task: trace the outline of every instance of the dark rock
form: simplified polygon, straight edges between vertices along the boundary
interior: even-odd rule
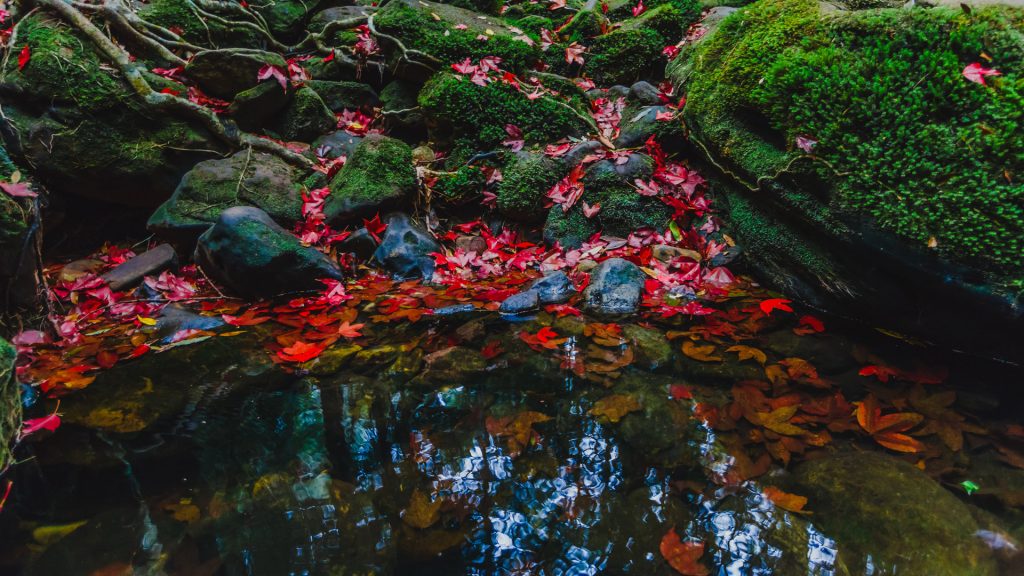
[[[276,115],[287,106],[289,99],[288,93],[276,82],[263,82],[253,87],[242,91],[237,94],[228,109],[228,113],[241,129],[254,132],[261,129]]]
[[[345,109],[352,110],[362,109],[365,113],[380,105],[380,99],[376,91],[370,86],[365,83],[345,81],[311,80],[305,84],[315,91],[332,111],[339,112]]]
[[[555,271],[533,281],[527,288],[503,301],[498,311],[504,313],[520,313],[536,309],[541,305],[562,303],[570,299],[576,292],[574,285],[565,273],[561,271]]]
[[[393,213],[386,218],[387,228],[381,243],[374,253],[374,259],[395,276],[402,279],[421,278],[429,281],[433,276],[435,268],[434,258],[429,254],[440,250],[440,246],[430,234],[406,215],[401,213]]]
[[[461,319],[475,314],[478,310],[473,304],[466,303],[464,304],[457,304],[434,309],[432,316],[442,318],[449,318],[453,317]]]
[[[314,248],[302,245],[296,237],[276,223],[263,211],[255,207],[237,206],[223,211],[215,224],[200,237],[196,249],[195,260],[210,277],[245,297],[269,297],[290,292],[314,290],[324,287],[320,280],[327,278],[340,280],[342,275],[338,266],[322,253]]]
[[[258,72],[263,66],[268,64],[279,67],[283,70],[287,68],[287,63],[279,54],[248,49],[231,49],[201,51],[194,55],[186,67],[186,75],[200,87],[207,95],[228,100],[232,99],[239,93],[254,87],[259,83]],[[265,80],[276,83],[276,80]]]
[[[595,140],[585,140],[574,146],[564,155],[560,159],[566,166],[573,167],[580,163],[585,157],[591,154],[596,153],[603,148],[602,144]]]
[[[290,226],[301,217],[301,198],[296,185],[298,174],[294,168],[276,156],[259,152],[242,151],[228,158],[201,162],[185,175],[172,196],[154,212],[147,223],[148,229],[160,236],[176,242],[190,244],[217,219],[223,209],[242,204],[249,204],[259,208],[283,225]]]
[[[263,17],[271,33],[277,38],[295,38],[301,30],[308,13],[316,9],[320,0],[273,0],[256,4],[254,9]]]
[[[334,224],[344,224],[361,217],[369,217],[379,212],[403,207],[404,202],[416,192],[416,176],[412,161],[411,147],[398,140],[377,134],[370,134],[365,137],[354,150],[345,165],[330,182],[331,194],[325,202],[324,211],[328,221]]]
[[[628,99],[639,103],[646,106],[657,106],[663,104],[660,95],[660,91],[657,87],[646,81],[638,81],[629,88]]]
[[[344,253],[353,253],[358,260],[366,260],[372,257],[379,244],[377,240],[372,237],[365,227],[355,231],[344,240],[337,244],[338,251]]]
[[[155,274],[176,265],[177,261],[177,256],[173,248],[168,244],[161,244],[154,248],[136,256],[109,271],[100,277],[107,282],[110,288],[115,291],[123,290],[140,282],[145,276]]]
[[[392,129],[407,134],[425,134],[426,129],[424,116],[418,108],[417,100],[420,84],[399,79],[389,83],[381,90],[380,97],[383,111],[388,113],[387,122]]]
[[[319,136],[328,132],[337,126],[337,121],[334,115],[321,98],[315,91],[307,87],[302,87],[295,93],[286,109],[274,124],[274,130],[282,139],[306,142],[311,142]]]
[[[663,105],[653,105],[640,108],[628,108],[622,119],[620,133],[614,142],[615,146],[626,148],[640,146],[651,136],[657,132],[666,122],[657,120],[657,114],[661,112],[670,112],[669,108]]]
[[[340,6],[327,8],[318,12],[311,17],[307,25],[307,30],[317,33],[322,32],[325,26],[331,22],[348,20],[356,18],[364,18],[373,13],[376,9],[370,6],[356,5],[351,6]],[[351,25],[345,28],[352,28]]]
[[[313,141],[311,147],[311,151],[328,159],[335,159],[341,156],[351,157],[352,154],[362,140],[362,137],[352,135],[344,130],[338,130],[322,136]]]
[[[583,305],[587,310],[600,314],[628,314],[636,312],[641,300],[645,277],[642,271],[633,263],[620,258],[613,258],[601,262],[591,275],[591,282],[583,294]]]

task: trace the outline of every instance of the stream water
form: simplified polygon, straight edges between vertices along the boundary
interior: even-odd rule
[[[266,326],[216,329],[214,337],[120,364],[61,401],[62,427],[21,445],[13,492],[0,521],[0,573],[15,575],[551,574],[1001,575],[1024,574],[1017,543],[1024,534],[1024,424],[1018,417],[1020,370],[923,347],[899,338],[823,316],[823,331],[800,329],[797,314],[758,315],[758,327],[742,340],[748,358],[726,341],[709,351],[683,346],[699,320],[669,328],[629,323],[595,325],[593,319],[547,315],[512,323],[488,312],[442,316],[378,327],[362,345],[336,345],[299,370],[283,369],[265,348]],[[32,409],[37,416],[57,409],[54,400],[40,400]],[[529,338],[546,326],[559,336],[544,343]]]

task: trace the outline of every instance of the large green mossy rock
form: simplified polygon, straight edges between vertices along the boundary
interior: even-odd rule
[[[836,539],[839,552],[852,573],[899,574],[909,576],[989,576],[999,573],[993,553],[976,534],[979,527],[966,505],[916,467],[884,454],[868,452],[840,454],[804,463],[794,469],[792,492],[808,498],[807,509],[823,512],[812,517],[818,529],[828,536]]]
[[[8,342],[0,337],[0,470],[4,470],[10,461],[10,447],[16,438],[21,425],[21,413],[20,388],[15,376],[15,369],[16,349]]]
[[[476,153],[498,149],[507,137],[505,126],[511,123],[522,130],[526,144],[545,143],[569,136],[578,136],[587,132],[586,124],[570,106],[584,106],[576,101],[570,105],[546,96],[532,101],[510,85],[502,82],[493,82],[483,86],[472,83],[468,78],[448,72],[441,72],[432,78],[419,94],[419,104],[426,119],[432,140],[452,149],[451,157],[460,162]]]
[[[154,212],[147,224],[150,230],[162,237],[183,244],[190,244],[216,221],[222,211],[233,206],[248,205],[260,208],[278,223],[290,227],[300,218],[302,201],[297,183],[301,174],[278,157],[259,152],[244,151],[227,158],[200,162],[184,176],[172,196]]]
[[[237,17],[239,8],[220,6],[210,3],[205,6],[203,10],[214,14],[217,18],[204,17],[197,6],[187,0],[153,0],[138,7],[138,15],[147,21],[165,28],[175,30],[186,41],[209,48],[242,47],[255,48],[266,42],[266,38],[249,26],[241,25],[229,26],[225,22]]]
[[[169,195],[184,172],[196,162],[224,148],[203,130],[170,115],[146,110],[137,96],[94,49],[88,39],[44,13],[36,13],[21,21],[18,39],[30,49],[30,61],[20,71],[16,59],[10,59],[3,71],[3,81],[13,87],[10,98],[5,97],[4,113],[11,129],[3,131],[7,150],[18,162],[33,168],[33,175],[54,192],[82,195],[106,201],[139,206],[154,206]],[[149,76],[156,89],[169,88],[183,93],[187,88],[156,76]]]
[[[520,72],[542,58],[539,46],[512,29],[499,17],[485,15],[456,6],[416,0],[391,1],[374,15],[375,27],[382,32],[399,39],[406,48],[422,52],[436,59],[431,65],[434,69],[447,68],[449,64],[468,58],[475,60],[488,56],[496,56],[502,59],[504,68]],[[429,75],[429,68],[406,65],[396,59],[400,51],[385,40],[382,46],[392,58],[398,75],[422,81]],[[487,37],[486,41],[478,38]]]
[[[956,7],[847,10],[809,0],[760,0],[720,20],[724,9],[716,9],[707,25],[711,32],[669,65],[668,75],[687,97],[684,118],[692,140],[721,171],[737,202],[724,202],[726,220],[735,221],[739,243],[783,248],[773,253],[747,250],[755,259],[776,261],[770,276],[802,276],[804,296],[828,307],[856,305],[872,311],[877,318],[915,317],[906,328],[934,334],[953,334],[965,320],[982,331],[1020,331],[1019,299],[1024,286],[1024,199],[1018,175],[1024,172],[1024,76],[1019,75],[1024,61],[1024,10],[1000,6],[977,7],[969,11]],[[1003,74],[982,85],[965,79],[962,70],[976,61]]]
[[[324,204],[324,212],[330,222],[342,224],[351,223],[363,217],[368,218],[388,210],[405,208],[416,192],[417,184],[415,169],[412,160],[412,149],[404,142],[381,135],[372,134],[365,137],[356,147],[344,166],[332,180],[330,184],[331,193]]]

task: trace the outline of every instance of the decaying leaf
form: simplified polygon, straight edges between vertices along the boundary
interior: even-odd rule
[[[642,408],[641,404],[632,395],[622,394],[615,394],[607,396],[596,402],[589,412],[590,415],[597,417],[605,417],[612,423],[617,423],[626,415]]]
[[[402,520],[408,525],[415,528],[424,529],[428,528],[437,522],[440,518],[440,509],[443,503],[442,499],[439,498],[432,502],[430,496],[417,488],[412,493],[409,504],[404,511],[402,515]]]
[[[763,489],[763,493],[765,497],[778,507],[791,512],[804,512],[803,508],[807,504],[808,500],[806,497],[788,493],[772,486],[768,486]]]
[[[675,571],[685,576],[705,576],[709,574],[708,569],[700,563],[700,559],[704,552],[704,543],[700,541],[682,541],[673,527],[663,536],[659,548],[662,555]]]
[[[694,342],[687,340],[682,345],[682,352],[688,357],[695,360],[703,362],[720,362],[724,359],[719,356],[714,356],[715,346],[711,345],[702,346],[698,345]]]

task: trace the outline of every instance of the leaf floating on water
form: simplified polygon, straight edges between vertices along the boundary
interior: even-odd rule
[[[590,415],[598,417],[606,417],[610,423],[617,423],[626,415],[641,409],[641,405],[632,395],[622,394],[614,394],[601,399],[596,402],[589,412]]]
[[[296,341],[292,346],[286,347],[281,350],[277,353],[278,357],[284,361],[301,363],[312,359],[320,355],[326,347],[320,345]]]
[[[685,341],[682,346],[682,352],[688,357],[695,360],[703,362],[721,362],[724,358],[714,355],[715,345],[700,346],[691,341]]]
[[[440,517],[440,511],[443,501],[439,498],[435,501],[431,501],[430,496],[421,491],[417,488],[412,493],[408,507],[403,511],[402,520],[408,525],[420,529],[426,529],[439,521]]]
[[[806,497],[788,493],[772,486],[768,486],[762,491],[765,497],[778,507],[790,512],[799,513],[807,513],[803,509],[809,500]]]
[[[710,573],[705,566],[699,562],[704,552],[704,543],[700,541],[682,541],[673,527],[663,536],[659,548],[662,555],[675,571],[685,576],[706,576]]]

